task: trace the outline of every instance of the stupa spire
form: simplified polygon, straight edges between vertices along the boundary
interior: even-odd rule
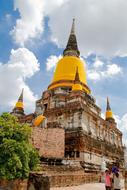
[[[113,113],[110,106],[109,99],[107,96],[107,104],[105,118],[107,120],[114,120],[113,115]]]
[[[71,34],[75,34],[75,18],[73,18],[72,26],[71,30]]]
[[[109,101],[109,98],[107,96],[107,106],[106,111],[112,110],[111,109]]]
[[[23,95],[24,89],[22,89],[22,91],[18,99],[18,102],[22,102],[23,104]]]
[[[74,56],[79,57],[80,53],[78,49],[78,48],[75,32],[75,19],[73,19],[71,30],[67,45],[64,51],[63,52],[63,56]]]
[[[13,114],[17,116],[19,116],[24,115],[24,111],[23,98],[23,93],[24,89],[22,89],[22,91],[18,99],[18,101],[17,101],[13,110],[12,113]]]

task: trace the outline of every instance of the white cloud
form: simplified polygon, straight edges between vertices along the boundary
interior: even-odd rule
[[[88,79],[95,81],[97,81],[111,77],[114,77],[119,75],[122,74],[122,69],[119,65],[112,63],[108,64],[103,62],[100,60],[98,59],[100,58],[96,58],[95,62],[88,67],[87,76],[88,74]]]
[[[70,1],[68,0],[50,0],[50,4],[49,2],[46,1],[48,0],[43,0],[44,2],[44,6],[45,8],[44,9],[45,15],[50,15],[50,13],[51,13],[55,10],[61,8],[61,6],[64,6],[62,5],[66,3]]]
[[[25,48],[19,48],[19,49],[11,51],[10,59],[9,59],[8,63],[4,64],[0,64],[0,107],[7,107],[8,109],[15,105],[16,102],[21,92],[21,89],[24,88],[24,92],[25,110],[28,111],[33,111],[36,98],[37,98],[26,83],[26,79],[27,79],[33,76],[39,69],[39,65],[38,61],[35,56],[32,52]]]
[[[10,33],[16,43],[22,46],[25,46],[25,42],[26,43],[30,40],[32,40],[36,38],[40,38],[44,30],[44,17],[47,16],[54,11],[55,8],[59,9],[60,6],[64,3],[68,1],[69,0],[50,0],[50,4],[47,0],[14,0],[14,10],[18,10],[21,17],[16,20],[16,24],[13,29]]]
[[[47,59],[46,64],[46,70],[49,71],[55,68],[55,67],[57,63],[62,57],[61,55],[58,56],[52,55]]]
[[[35,56],[32,52],[25,48],[20,48],[16,50],[13,50],[12,48],[11,52],[10,59],[8,63],[9,68],[13,70],[15,69],[16,70],[18,69],[19,74],[23,74],[21,75],[25,78],[28,78],[32,76],[33,76],[34,73],[39,70],[39,66],[38,61]]]
[[[112,65],[107,65],[107,69],[106,73],[110,76],[111,75],[116,75],[122,72],[122,71],[121,67],[115,64],[110,64]]]
[[[96,59],[96,60],[93,64],[94,67],[97,68],[102,67],[104,64],[104,62],[103,62],[98,59]]]
[[[127,2],[124,0],[105,0],[101,1],[97,0],[61,0],[51,0],[50,2],[45,0],[14,0],[14,10],[18,9],[20,14],[20,18],[16,20],[16,25],[11,32],[14,39],[17,44],[23,45],[31,39],[40,37],[44,29],[44,17],[47,16],[49,17],[49,25],[52,35],[52,40],[57,43],[58,47],[65,47],[69,33],[72,20],[74,16],[76,19],[76,31],[79,44],[79,49],[81,50],[81,54],[85,56],[90,52],[94,52],[100,54],[126,54],[127,44],[127,40],[126,36],[127,30],[126,20],[127,14]]]
[[[87,75],[88,75],[88,79],[97,81],[100,80],[101,76],[100,73],[94,70],[88,70]]]
[[[80,0],[66,1],[61,6],[57,6],[50,12],[47,13],[50,18],[49,23],[50,28],[52,32],[52,38],[56,40],[59,45],[65,47],[70,29],[72,18],[75,17],[76,19],[76,31],[79,44],[79,48],[81,51],[82,55],[86,55],[89,52],[94,52],[100,54],[112,55],[119,51],[121,53],[126,53],[127,45],[127,37],[126,39],[127,27],[126,21],[127,15],[127,1],[123,0]]]
[[[14,0],[14,7],[15,11],[17,8],[20,14],[20,18],[16,20],[16,25],[11,32],[12,35],[16,43],[22,45],[20,46],[24,46],[24,45],[28,40],[39,37],[39,35],[43,32],[43,28],[44,10],[44,1],[42,0],[22,0]]]

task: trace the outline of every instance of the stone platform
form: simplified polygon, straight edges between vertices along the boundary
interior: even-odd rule
[[[60,166],[51,166],[41,165],[42,168],[41,173],[43,170],[43,174],[47,175],[49,178],[50,183],[50,187],[60,187],[75,186],[80,185],[86,183],[96,183],[100,181],[100,173],[98,172],[85,173],[83,168],[80,166],[64,166],[66,165]]]

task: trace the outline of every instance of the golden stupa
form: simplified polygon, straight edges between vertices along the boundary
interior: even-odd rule
[[[80,81],[80,88],[88,94],[90,94],[90,90],[88,86],[87,87],[86,72],[85,65],[83,61],[79,58],[80,53],[78,49],[76,37],[75,32],[75,21],[73,18],[73,21],[71,31],[67,45],[63,53],[63,58],[58,61],[54,74],[52,82],[49,86],[48,89],[54,89],[60,87],[68,87],[72,89],[75,79],[76,71],[78,68],[78,72]],[[79,84],[78,85],[79,87]]]

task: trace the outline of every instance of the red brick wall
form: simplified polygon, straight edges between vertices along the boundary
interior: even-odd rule
[[[39,149],[39,152],[40,156],[46,157],[49,158],[62,158],[64,157],[65,141],[65,134],[64,129],[60,128],[45,128],[35,127],[37,128],[33,128],[33,131],[32,138],[34,146]]]
[[[72,171],[72,174],[68,175],[69,174],[64,175],[60,174],[62,175],[54,175],[49,177],[50,181],[50,186],[53,187],[60,187],[73,186],[80,185],[86,183],[95,183],[99,182],[99,178],[100,174],[91,173],[81,174],[82,175],[78,174],[76,175],[75,173],[74,175]]]

